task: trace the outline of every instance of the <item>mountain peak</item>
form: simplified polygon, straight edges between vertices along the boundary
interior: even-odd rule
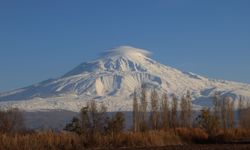
[[[89,62],[85,62],[81,64],[69,72],[64,75],[63,77],[67,77],[84,73],[89,72],[87,73],[100,72],[108,72],[106,71],[112,72],[116,72],[123,71],[121,72],[134,71],[139,71],[143,72],[146,70],[145,67],[145,62],[149,60],[150,52],[146,50],[132,47],[130,46],[118,46],[120,47],[113,48],[104,52],[100,55],[99,59],[94,60]]]
[[[135,58],[138,57],[148,57],[152,54],[148,51],[143,49],[137,48],[130,46],[118,46],[120,47],[116,47],[110,50],[106,51],[102,53],[101,52],[101,57],[112,57],[116,56],[131,57]]]
[[[161,92],[167,92],[176,94],[178,97],[182,97],[184,92],[189,91],[191,92],[193,98],[192,102],[196,108],[211,107],[213,102],[211,98],[214,96],[214,93],[219,92],[222,97],[230,96],[236,101],[239,95],[243,96],[245,100],[250,100],[250,85],[233,82],[212,80],[192,73],[187,73],[164,65],[148,57],[151,53],[145,50],[129,46],[120,46],[104,52],[99,59],[94,60],[82,63],[72,70],[61,77],[51,80],[49,80],[27,87],[0,94],[0,108],[12,106],[25,110],[54,109],[63,109],[77,111],[90,100],[97,100],[106,104],[110,111],[130,111],[132,107],[132,96],[135,89],[137,90],[142,84],[146,85],[148,89],[156,89]]]

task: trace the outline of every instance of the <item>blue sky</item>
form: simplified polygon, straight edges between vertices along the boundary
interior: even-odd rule
[[[189,71],[209,77],[250,83],[250,0],[195,0],[104,0],[64,0],[43,0],[39,1],[29,0],[0,0],[0,91],[5,91],[26,86],[49,78],[55,78],[67,72],[80,63],[90,60],[95,59],[99,53],[110,48],[122,45],[129,45],[150,50],[153,54],[152,58],[162,63],[185,71]]]

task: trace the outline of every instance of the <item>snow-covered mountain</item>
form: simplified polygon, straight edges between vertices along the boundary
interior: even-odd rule
[[[243,96],[245,100],[250,100],[250,85],[246,84],[221,80],[213,80],[191,73],[178,70],[161,64],[155,61],[150,58],[150,52],[140,49],[127,46],[122,46],[102,53],[98,59],[90,62],[83,63],[78,66],[61,77],[44,81],[34,85],[27,87],[0,94],[0,106],[5,108],[12,107],[18,107],[27,111],[58,109],[77,111],[89,100],[94,100],[105,103],[108,107],[108,111],[113,111],[122,110],[127,111],[132,109],[132,97],[134,90],[139,88],[143,83],[149,88],[155,88],[160,91],[164,92],[173,93],[180,97],[185,94],[187,90],[191,91],[193,98],[193,102],[194,108],[197,108],[207,106],[211,106],[212,102],[211,98],[215,92],[220,92],[221,96],[230,95],[235,101],[239,98],[239,94]]]

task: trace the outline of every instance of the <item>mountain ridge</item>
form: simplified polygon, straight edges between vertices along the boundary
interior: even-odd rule
[[[0,94],[0,103],[1,107],[16,106],[28,110],[53,109],[63,109],[76,111],[89,100],[95,100],[106,103],[110,110],[130,110],[132,106],[132,98],[131,96],[135,89],[138,89],[142,84],[146,84],[149,89],[155,88],[162,92],[176,93],[180,98],[186,91],[191,91],[193,98],[193,105],[199,107],[209,107],[212,102],[211,97],[216,92],[220,92],[222,96],[231,96],[235,102],[241,94],[248,101],[250,97],[250,85],[248,84],[234,82],[230,81],[210,79],[190,72],[184,72],[179,70],[159,63],[148,56],[152,55],[149,51],[128,46],[121,46],[102,53],[98,59],[89,62],[85,62],[79,65],[59,78],[47,80],[27,87]]]

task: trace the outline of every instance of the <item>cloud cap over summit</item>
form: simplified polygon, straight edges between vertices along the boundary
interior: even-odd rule
[[[120,56],[140,56],[149,57],[152,53],[147,50],[133,47],[131,46],[121,46],[113,48],[110,50],[108,50],[100,54],[100,57],[105,57]]]

